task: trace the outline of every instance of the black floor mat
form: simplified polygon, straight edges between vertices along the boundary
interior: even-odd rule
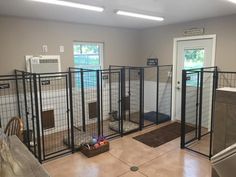
[[[175,122],[168,125],[157,129],[139,136],[133,138],[149,146],[153,147],[157,147],[168,142],[173,140],[177,138],[181,135],[181,124],[177,122]],[[190,132],[194,130],[194,127],[186,125],[185,127],[186,133]]]

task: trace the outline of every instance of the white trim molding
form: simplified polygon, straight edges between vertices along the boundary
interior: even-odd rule
[[[196,40],[211,39],[213,40],[212,57],[212,66],[215,66],[216,48],[216,34],[211,34],[213,35],[206,35],[196,36],[192,36],[176,38],[173,39],[173,75],[172,86],[173,84],[172,91],[172,112],[171,114],[172,120],[175,120],[176,110],[176,87],[175,89],[176,81],[176,77],[177,53],[177,43],[180,41],[187,41]]]

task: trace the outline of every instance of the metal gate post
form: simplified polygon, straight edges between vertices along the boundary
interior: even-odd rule
[[[203,102],[203,85],[204,79],[203,81],[204,74],[204,70],[205,69],[201,68],[200,79],[200,96],[199,100],[200,98],[199,103],[199,118],[198,133],[198,140],[201,140],[201,134],[202,118],[202,108],[203,104],[202,106]]]
[[[157,80],[156,93],[156,124],[159,124],[159,66],[157,66],[157,74],[156,72],[157,76]]]
[[[28,118],[29,120],[28,114],[29,116],[28,107],[27,101],[26,90],[25,75],[24,71],[23,73],[22,71],[23,86],[24,98],[25,106],[24,104],[25,108],[25,113],[26,121],[26,125],[27,131],[26,129],[27,144],[28,149],[30,149],[30,143],[29,139],[30,141],[29,134],[29,122]]]
[[[121,71],[121,117],[120,119],[121,123],[120,121],[121,127],[121,138],[123,135],[123,121],[125,118],[125,85],[126,87],[125,82],[125,68],[122,68]]]
[[[69,72],[69,91],[70,107],[70,116],[71,132],[71,149],[73,154],[75,152],[74,143],[74,130],[73,115],[73,98],[72,94],[73,96],[72,87],[72,73],[70,69]]]
[[[112,81],[111,78],[111,66],[109,66],[109,99],[110,105],[109,103],[110,114],[112,111],[112,96],[111,89],[112,91],[111,87],[111,83]]]
[[[21,117],[20,101],[19,94],[18,80],[17,72],[15,69],[15,77],[16,91],[17,100],[18,112],[18,116]]]
[[[214,117],[215,103],[216,91],[218,83],[218,73],[217,66],[214,70],[213,77],[213,82],[212,93],[213,91],[212,96],[212,101],[211,116],[211,121],[210,136],[210,143],[209,156],[209,160],[212,156],[212,152],[213,134]]]
[[[185,148],[185,121],[186,105],[186,74],[187,74],[186,70],[183,70],[182,73],[182,92],[181,107],[181,147],[182,149]]]
[[[101,109],[100,104],[100,72],[98,69],[96,72],[96,80],[97,86],[96,84],[97,90],[97,117],[98,121],[97,119],[98,123],[97,121],[98,131],[98,136],[102,135],[101,134],[101,130],[100,123],[101,120],[100,117],[101,119],[100,115],[101,117],[100,112],[101,114],[100,109]]]
[[[140,119],[139,124],[139,128],[141,131],[144,125],[144,68],[141,68],[140,71],[140,109],[139,107],[140,111],[140,116],[139,121]]]
[[[86,132],[86,124],[85,120],[86,122],[85,109],[85,98],[84,94],[85,96],[84,89],[84,73],[82,68],[80,69],[81,79],[81,95],[82,109],[82,119],[83,131]]]
[[[37,131],[37,137],[38,153],[38,159],[40,163],[42,163],[41,148],[41,144],[40,129],[39,111],[38,98],[38,90],[37,79],[37,75],[35,74],[33,74],[33,80],[34,90],[35,106],[35,113]]]

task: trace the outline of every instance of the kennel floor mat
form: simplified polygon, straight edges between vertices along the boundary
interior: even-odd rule
[[[123,133],[127,133],[131,131],[135,130],[139,128],[139,124],[128,121],[123,121]],[[119,121],[113,121],[115,122],[110,122],[109,124],[109,128],[114,131],[119,132],[120,130],[120,128]]]
[[[149,121],[152,122],[156,123],[156,113],[155,111],[151,111],[151,112],[144,113],[144,119]],[[168,121],[171,120],[170,116],[162,113],[158,113],[158,123],[163,123]]]

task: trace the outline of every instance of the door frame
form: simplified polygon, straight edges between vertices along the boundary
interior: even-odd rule
[[[211,39],[213,40],[212,57],[212,66],[216,65],[215,64],[216,48],[216,34],[212,34],[210,35],[192,36],[176,38],[173,39],[173,73],[172,86],[173,84],[172,91],[172,112],[171,114],[172,120],[176,120],[176,116],[175,118],[176,112],[176,89],[175,85],[177,77],[176,78],[177,66],[177,48],[178,50],[177,46],[178,42],[183,41],[200,40],[207,39]]]

